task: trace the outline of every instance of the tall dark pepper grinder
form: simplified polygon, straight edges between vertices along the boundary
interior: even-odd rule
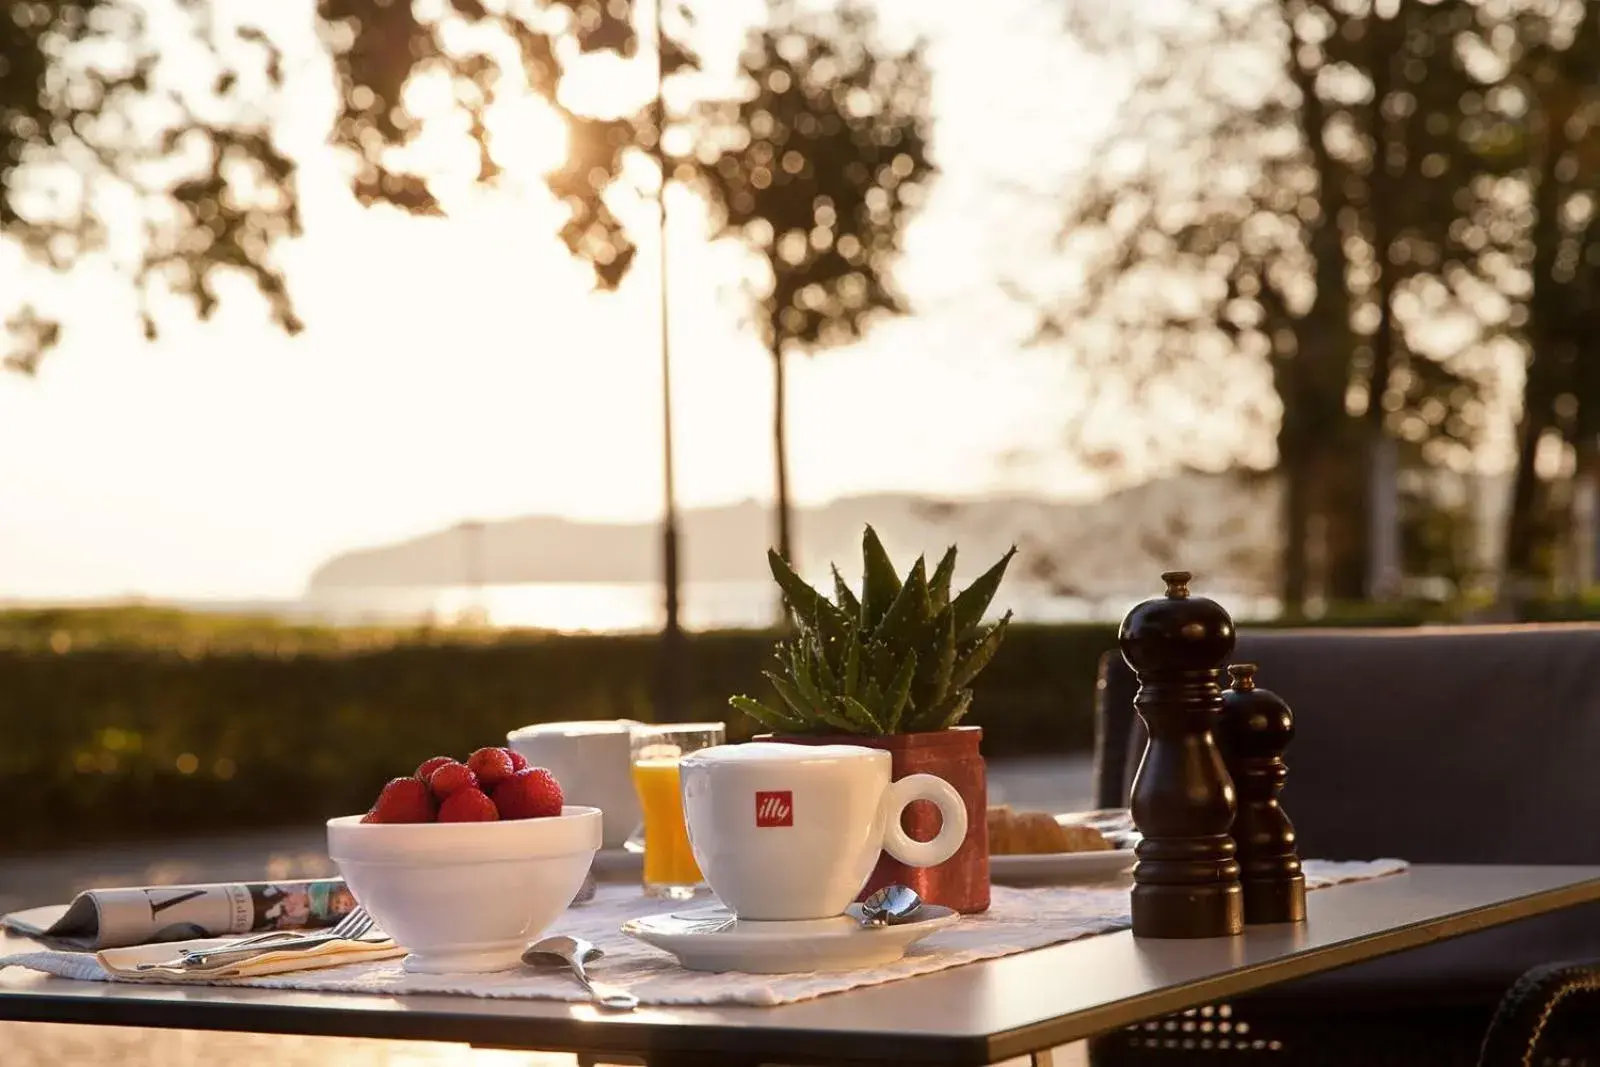
[[[1278,800],[1288,774],[1283,755],[1294,735],[1293,711],[1275,694],[1255,685],[1256,665],[1242,664],[1228,667],[1233,686],[1223,694],[1223,711],[1216,739],[1238,794],[1238,809],[1232,830],[1241,872],[1245,919],[1248,924],[1292,923],[1305,921],[1305,881],[1293,826]]]
[[[1148,728],[1149,740],[1133,784],[1131,804],[1134,823],[1144,837],[1138,847],[1132,895],[1133,932],[1137,936],[1160,938],[1203,938],[1240,934],[1243,927],[1242,896],[1234,842],[1229,833],[1235,814],[1235,791],[1212,734],[1222,707],[1222,673],[1235,644],[1234,623],[1226,611],[1212,600],[1189,594],[1190,573],[1164,573],[1166,595],[1137,605],[1126,617],[1118,634],[1121,654],[1140,680],[1134,706]]]

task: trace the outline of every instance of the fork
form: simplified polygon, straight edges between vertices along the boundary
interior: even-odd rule
[[[366,910],[358,904],[332,927],[322,931],[286,930],[271,931],[208,949],[188,950],[181,954],[185,957],[223,951],[230,951],[282,940],[290,941],[305,938],[326,936],[341,937],[351,933],[353,928],[368,920]]]
[[[245,959],[270,952],[299,952],[337,941],[358,941],[376,926],[376,922],[363,910],[357,918],[355,911],[328,933],[248,946],[221,946],[216,948],[193,950],[184,953],[181,958],[185,967],[215,966],[220,959]]]
[[[294,951],[337,940],[356,939],[369,932],[376,924],[363,907],[357,906],[344,916],[339,923],[323,932],[311,934],[300,931],[275,931],[204,949],[193,949],[182,952],[176,960],[138,965],[141,970],[177,966],[188,967],[200,965],[219,955],[241,952]]]

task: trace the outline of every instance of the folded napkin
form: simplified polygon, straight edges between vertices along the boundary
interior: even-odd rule
[[[246,979],[391,959],[405,955],[407,950],[391,941],[378,943],[338,940],[305,950],[268,952],[218,967],[177,970],[139,970],[140,965],[175,961],[185,952],[229,945],[235,938],[213,938],[104,950],[96,953],[78,952],[44,952],[20,954],[7,958],[6,963],[84,980],[115,980],[167,984],[184,982],[207,984],[230,979]]]

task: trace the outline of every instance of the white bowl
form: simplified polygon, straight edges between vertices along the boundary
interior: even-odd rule
[[[602,815],[595,807],[567,806],[558,817],[473,823],[363,824],[359,814],[328,820],[329,852],[359,904],[365,906],[385,932],[410,952],[403,962],[408,971],[425,973],[488,972],[516,967],[527,944],[545,930],[573,901],[601,844]]]
[[[603,814],[603,848],[620,849],[639,826],[642,815],[631,772],[630,746],[632,719],[540,723],[508,732],[506,744],[533,765],[545,767],[562,783],[565,797],[571,804],[599,807]]]

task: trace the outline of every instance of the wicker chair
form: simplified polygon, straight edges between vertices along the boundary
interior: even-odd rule
[[[1523,975],[1504,996],[1485,1036],[1479,1062],[1480,1067],[1586,1067],[1600,1062],[1600,1017],[1595,1010],[1600,1004],[1600,961],[1550,964],[1535,968]]]
[[[1334,860],[1396,856],[1431,863],[1600,863],[1600,791],[1592,787],[1600,753],[1600,626],[1243,632],[1234,660],[1261,664],[1260,684],[1282,695],[1296,712],[1297,738],[1287,757],[1291,769],[1283,800],[1307,856]],[[1273,1066],[1344,1063],[1472,1066],[1503,994],[1522,974],[1551,960],[1600,954],[1600,907],[1588,906],[1491,930],[1323,975],[1103,1037],[1090,1046],[1094,1064],[1237,1063],[1250,1056]],[[1123,806],[1145,740],[1131,706],[1137,680],[1115,652],[1102,661],[1097,690],[1096,789],[1099,806]],[[1552,1064],[1582,1063],[1587,1028],[1564,1026],[1539,1035]],[[1501,1007],[1499,1019],[1521,1019],[1528,1009]],[[1349,788],[1356,767],[1363,789]],[[1600,1045],[1587,1052],[1600,1065]]]

